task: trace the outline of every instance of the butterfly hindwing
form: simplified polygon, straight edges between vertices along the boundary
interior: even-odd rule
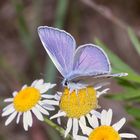
[[[79,47],[78,48],[75,53],[74,62],[74,66],[73,70],[78,72],[79,73],[87,74],[98,73],[107,72],[105,73],[110,73],[111,69],[109,60],[107,56],[103,50],[97,46],[92,44],[86,44],[84,45],[83,45]]]
[[[74,60],[73,71],[69,74],[68,79],[72,80],[72,79],[83,76],[94,76],[100,74],[106,74],[110,73],[111,69],[109,60],[107,56],[103,50],[97,46],[92,44],[86,44],[79,47],[78,48],[75,53]]]

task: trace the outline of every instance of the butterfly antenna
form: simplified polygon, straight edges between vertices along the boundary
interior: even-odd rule
[[[56,76],[57,79],[63,80],[63,77],[61,76]]]
[[[45,74],[44,73],[40,73],[41,76],[45,77]]]

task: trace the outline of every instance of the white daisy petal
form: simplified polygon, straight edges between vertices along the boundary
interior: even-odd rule
[[[100,83],[95,85],[94,88],[96,90],[98,90],[105,86],[109,85],[111,83],[107,82],[102,82]]]
[[[99,123],[97,117],[94,115],[92,115],[90,122],[89,122],[93,128],[95,128],[99,126]]]
[[[8,118],[5,123],[6,127],[9,123],[11,123],[14,118],[15,118],[17,114],[16,110],[15,112],[11,114]]]
[[[45,80],[41,79],[39,80],[38,80],[34,86],[36,88],[40,90],[40,85],[41,87],[44,81]]]
[[[31,87],[34,87],[36,84],[38,80],[37,80],[33,81],[33,83],[31,85]]]
[[[46,86],[48,90],[56,86],[56,84],[46,83],[45,82],[45,86]]]
[[[50,87],[51,88],[55,87],[57,85],[55,84],[51,84]]]
[[[26,132],[28,129],[28,121],[27,112],[24,112],[23,115],[23,126]]]
[[[51,99],[55,97],[54,95],[44,94],[42,94],[41,97],[49,99]]]
[[[60,97],[63,93],[61,92],[57,92],[57,93]]]
[[[13,98],[8,98],[3,101],[5,102],[13,102]]]
[[[43,107],[47,110],[53,111],[54,109],[55,111],[55,107],[51,105],[44,105]]]
[[[27,115],[26,113],[28,120],[28,125],[31,127],[33,123],[33,121],[31,111],[27,111]]]
[[[107,88],[102,91],[97,91],[97,98],[98,98],[102,95],[107,93],[108,90],[109,92],[109,88]]]
[[[61,124],[61,118],[59,118],[61,117],[57,118],[57,122],[60,126]]]
[[[3,111],[9,110],[12,106],[13,108],[13,103],[12,103],[8,105],[4,108],[3,109],[2,111],[5,112]]]
[[[96,91],[100,89],[101,88],[102,88],[101,84],[100,86],[93,87]]]
[[[75,118],[73,120],[73,136],[77,135],[78,131],[78,120],[79,119]]]
[[[36,105],[36,108],[42,113],[46,115],[49,115],[49,112],[39,105]]]
[[[59,116],[57,119],[57,122],[60,126],[61,124],[61,118]],[[59,109],[58,113],[61,112]]]
[[[41,94],[42,94],[46,92],[47,90],[48,92],[48,89],[45,84],[48,84],[46,83],[44,84],[43,84],[37,87],[38,91],[39,89]]]
[[[47,104],[52,105],[59,105],[59,101],[51,100],[44,100],[41,102],[45,104],[43,105]]]
[[[80,121],[79,120],[79,124],[81,128],[83,134],[88,135],[92,132],[92,129],[86,126]]]
[[[13,106],[11,107],[2,113],[2,117],[9,115],[15,111],[15,108]]]
[[[64,112],[58,112],[58,113],[54,115],[49,119],[52,119],[57,118],[62,116],[66,116],[66,113]]]
[[[22,88],[22,90],[26,88],[27,87],[26,83]]]
[[[106,123],[107,111],[105,110],[104,109],[101,113],[101,125],[106,125]]]
[[[37,108],[36,110],[35,106],[33,109],[32,107],[32,111],[37,118],[41,121],[45,120],[44,119],[41,113],[40,114],[40,110],[39,112]]]
[[[84,116],[83,115],[80,119],[81,123],[86,126],[86,120]]]
[[[42,85],[44,81],[43,79],[39,79],[36,84],[37,85]]]
[[[108,113],[107,111],[106,121],[106,125],[110,126],[112,121],[112,116],[113,114],[112,109],[109,109]]]
[[[92,127],[94,127],[93,124],[91,116],[88,114],[86,116],[89,123]]]
[[[15,90],[12,94],[14,98],[16,96],[18,92],[16,91]]]
[[[51,110],[49,111],[55,110],[55,107],[46,103],[42,102],[43,101],[39,101],[38,104],[47,110]]]
[[[120,134],[119,134],[121,138],[137,138],[137,136],[133,134],[127,133],[122,133]]]
[[[125,123],[126,121],[125,117],[124,119],[123,117],[119,122],[115,123],[112,127],[117,131],[119,131]]]
[[[40,87],[40,92],[43,93],[47,91],[57,85],[55,84],[45,83],[41,86],[43,87]]]
[[[72,118],[69,118],[67,124],[67,128],[65,132],[65,138],[71,130],[72,128]]]
[[[76,140],[88,140],[88,138],[83,136],[78,136],[78,135],[73,138]]]
[[[20,111],[17,116],[16,124],[17,123],[18,124],[20,120],[20,118],[22,114]]]
[[[97,118],[101,119],[101,113],[97,112],[96,110],[93,110],[90,112],[93,116],[94,114]]]
[[[41,100],[37,102],[39,103],[38,104],[41,106],[45,105],[44,104]]]
[[[55,95],[54,99],[57,99],[55,100],[60,101],[61,97],[60,95],[56,94]]]

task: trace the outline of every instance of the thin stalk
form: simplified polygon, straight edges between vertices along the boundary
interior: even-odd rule
[[[64,137],[65,130],[61,127],[60,127],[56,124],[51,121],[52,120],[46,119],[45,118],[45,122],[50,126],[56,130],[60,133],[60,135]],[[67,140],[72,140],[72,136],[70,135],[69,135],[64,139]]]

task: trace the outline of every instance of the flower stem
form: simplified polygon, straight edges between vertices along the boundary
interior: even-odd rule
[[[60,135],[64,137],[65,130],[56,124],[54,123],[50,120],[46,118],[45,121],[48,125],[52,127],[60,133]],[[73,139],[71,135],[68,134],[66,138],[64,139],[68,140],[72,140]]]

